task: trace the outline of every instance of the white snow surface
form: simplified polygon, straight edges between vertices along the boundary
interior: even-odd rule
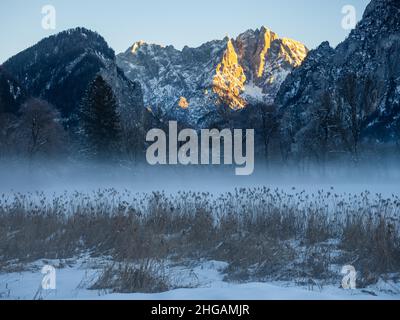
[[[98,275],[98,270],[91,268],[89,263],[79,260],[74,265],[61,268],[57,268],[56,278],[57,290],[45,290],[41,289],[42,274],[40,272],[41,267],[48,263],[56,265],[61,261],[38,261],[32,265],[31,271],[0,274],[0,299],[17,300],[30,300],[34,299],[53,300],[400,300],[400,286],[382,281],[369,290],[345,290],[340,287],[341,275],[338,275],[338,285],[319,288],[310,288],[297,286],[293,283],[281,282],[264,283],[258,282],[241,284],[224,282],[222,271],[227,264],[216,261],[207,261],[199,263],[194,267],[171,267],[169,271],[179,277],[178,281],[185,286],[195,286],[191,288],[175,289],[167,292],[148,294],[140,293],[122,294],[109,292],[105,290],[91,290],[87,289]]]

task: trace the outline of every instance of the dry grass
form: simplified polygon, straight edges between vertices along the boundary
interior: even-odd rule
[[[163,269],[159,263],[150,259],[146,259],[135,265],[124,263],[113,264],[105,267],[96,281],[90,288],[93,290],[111,290],[112,292],[123,293],[134,293],[138,292],[143,293],[155,293],[168,291],[171,287],[165,274]]]
[[[246,281],[250,279],[318,279],[329,281],[333,278],[331,269],[333,265],[353,264],[361,276],[361,281],[366,285],[376,281],[385,274],[400,272],[400,199],[396,196],[386,199],[379,195],[371,195],[367,192],[357,195],[336,195],[333,190],[308,194],[293,189],[291,193],[263,188],[241,189],[215,197],[208,193],[181,192],[172,195],[156,192],[149,194],[132,194],[127,190],[119,192],[113,189],[100,190],[91,194],[75,193],[49,197],[42,193],[5,195],[0,198],[0,269],[5,269],[9,261],[28,262],[40,259],[69,258],[83,252],[90,252],[92,256],[111,255],[116,263],[108,271],[117,269],[120,279],[110,279],[106,270],[97,283],[98,287],[115,287],[122,291],[145,290],[140,283],[144,278],[149,284],[149,290],[161,290],[163,281],[158,278],[151,280],[155,270],[128,268],[126,264],[165,259],[213,259],[229,262],[225,278],[236,281]]]

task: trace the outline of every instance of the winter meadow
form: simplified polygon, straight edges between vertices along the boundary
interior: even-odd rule
[[[279,35],[267,27],[247,30],[236,36],[180,48],[136,41],[124,52],[117,54],[100,34],[82,26],[57,32],[9,58],[0,65],[0,299],[244,299],[400,299],[400,30],[400,3],[395,0],[372,0],[345,39],[335,47],[325,42],[311,49],[301,42]],[[52,6],[45,13],[43,24],[52,29]]]

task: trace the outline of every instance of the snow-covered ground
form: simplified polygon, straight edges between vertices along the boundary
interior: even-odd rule
[[[68,266],[68,261],[61,269],[59,261],[39,261],[32,265],[32,271],[17,272],[5,274],[0,274],[0,299],[14,299],[77,300],[239,300],[243,299],[252,300],[371,300],[380,299],[400,300],[400,286],[382,281],[368,290],[345,290],[340,288],[340,275],[338,275],[338,285],[319,288],[313,287],[300,287],[292,283],[279,282],[273,283],[254,283],[238,284],[225,282],[221,272],[226,265],[222,262],[212,261],[203,262],[194,267],[171,267],[170,271],[175,273],[180,278],[175,279],[184,286],[194,287],[171,290],[167,292],[150,294],[137,293],[127,294],[120,294],[99,290],[87,290],[99,274],[98,270],[91,268],[90,263],[80,261]],[[42,266],[47,263],[51,263],[60,267],[56,269],[56,290],[41,290],[42,275],[40,271]]]

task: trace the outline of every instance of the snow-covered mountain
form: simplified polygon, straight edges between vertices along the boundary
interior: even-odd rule
[[[176,118],[194,127],[204,127],[208,126],[218,106],[222,104],[236,110],[245,108],[247,104],[256,101],[272,102],[282,83],[290,72],[301,64],[308,52],[307,48],[298,41],[280,37],[266,27],[255,30],[249,30],[234,39],[226,38],[205,43],[197,48],[184,47],[182,51],[170,46],[164,47],[159,45],[146,43],[142,41],[134,43],[127,51],[118,55],[117,60],[118,66],[123,69],[128,78],[140,82],[143,88],[145,107],[160,111],[170,118]]]
[[[101,74],[111,86],[118,100],[121,111],[126,111],[126,115],[132,114],[139,109],[143,109],[142,95],[140,84],[130,81],[117,66],[114,52],[100,35],[84,28],[75,28],[44,39],[35,45],[14,56],[4,63],[3,68],[15,77],[29,95],[47,100],[57,108],[65,119],[69,119],[77,112],[82,98],[89,84],[97,74]]]
[[[400,141],[400,0],[372,0],[365,12],[362,19],[346,40],[333,49],[325,41],[315,50],[311,51],[302,65],[291,73],[282,85],[275,101],[280,106],[283,113],[282,128],[283,134],[287,139],[287,144],[290,148],[289,152],[302,152],[306,146],[323,146],[327,152],[357,151],[358,140],[368,141],[374,143]],[[312,153],[318,153],[316,148]]]

